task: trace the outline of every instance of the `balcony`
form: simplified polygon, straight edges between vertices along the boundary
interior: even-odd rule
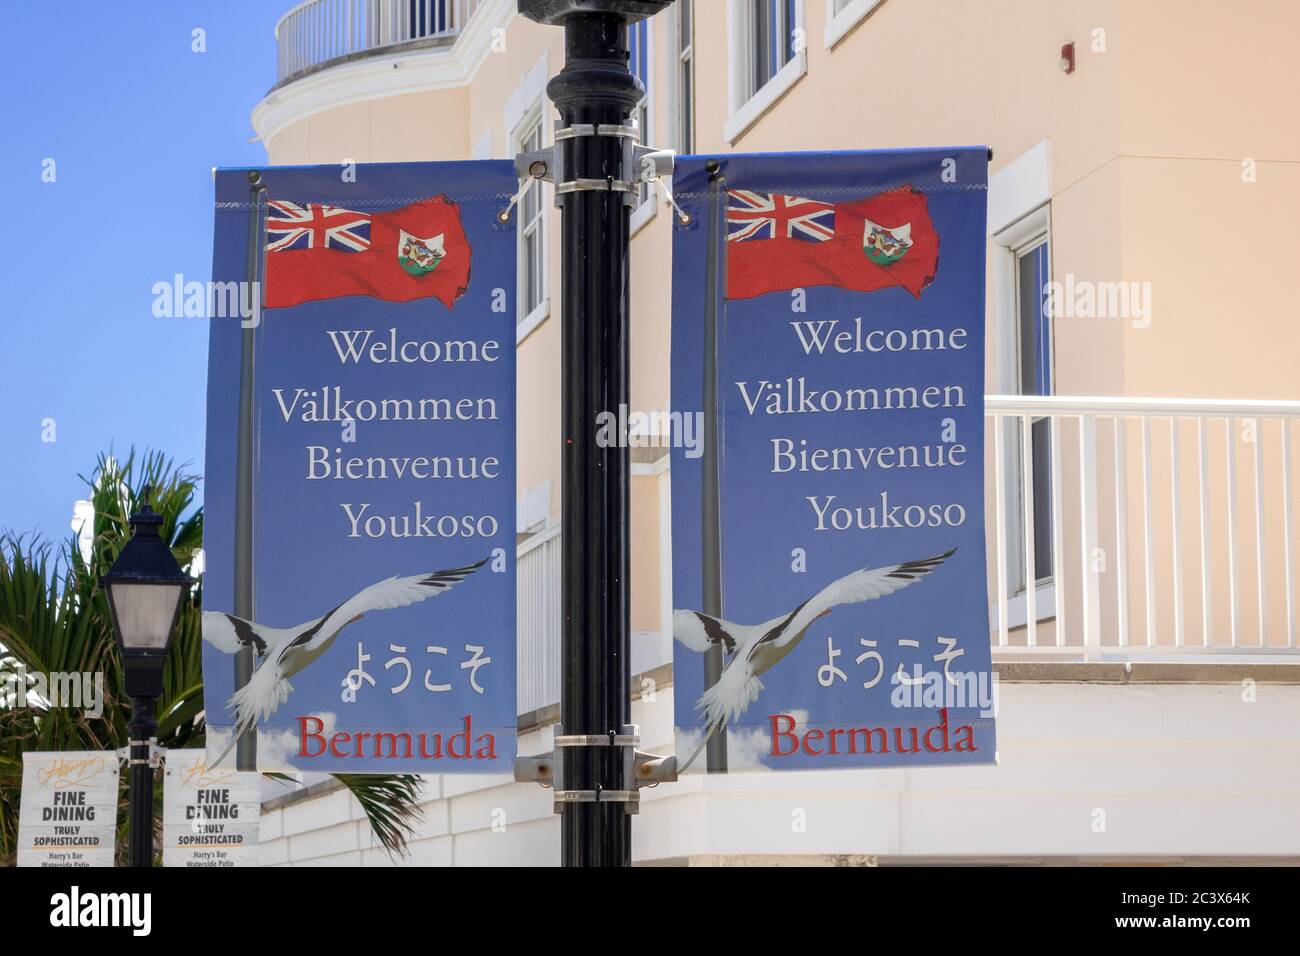
[[[451,45],[477,10],[480,0],[304,0],[281,17],[275,28],[278,52],[276,88],[323,69],[371,55]]]
[[[1296,626],[1293,421],[1300,417],[1300,402],[988,396],[985,403],[989,630],[995,662],[1164,663],[1300,663]],[[519,709],[523,714],[558,702],[560,686],[560,537],[554,529],[524,542],[519,548]]]

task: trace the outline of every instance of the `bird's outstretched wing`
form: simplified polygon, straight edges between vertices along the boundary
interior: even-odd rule
[[[459,583],[487,563],[487,558],[472,565],[403,577],[395,576],[370,585],[328,613],[313,626],[297,636],[280,651],[281,658],[294,647],[310,651],[330,640],[346,625],[364,613],[406,606],[437,596]]]
[[[673,617],[673,637],[691,650],[702,653],[714,645],[721,645],[727,654],[733,653],[736,647],[743,639],[743,626],[693,610],[675,610]]]
[[[787,623],[776,627],[755,644],[755,648],[769,642],[781,644],[798,636],[820,615],[839,605],[859,603],[891,594],[925,577],[956,552],[954,548],[940,555],[876,569],[865,568],[847,575],[831,583],[794,611]]]
[[[266,654],[269,642],[267,636],[259,631],[255,623],[221,612],[207,611],[202,614],[202,638],[225,654],[235,654],[245,647],[252,646],[259,657]]]

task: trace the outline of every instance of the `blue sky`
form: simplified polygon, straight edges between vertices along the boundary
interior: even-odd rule
[[[89,474],[99,450],[156,447],[202,472],[208,329],[203,319],[153,318],[153,284],[180,274],[206,283],[211,271],[213,167],[265,163],[266,151],[254,137],[248,114],[275,81],[274,24],[292,0],[140,0],[108,6],[88,1],[12,0],[4,5],[0,42],[0,118],[7,135],[0,157],[8,226],[0,234],[3,291],[0,340],[0,529],[40,533],[58,540],[69,535],[72,502],[86,495],[78,474]],[[205,30],[206,53],[192,52],[192,30]],[[54,159],[56,182],[42,182],[43,161]],[[55,442],[43,442],[43,420],[55,420]]]

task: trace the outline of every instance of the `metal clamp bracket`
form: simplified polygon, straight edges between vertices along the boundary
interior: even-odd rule
[[[557,184],[555,188],[557,197],[568,193],[586,191],[608,191],[626,193],[630,193],[634,185],[629,181],[610,178],[609,179],[580,178]]]
[[[634,764],[633,779],[638,788],[657,786],[659,783],[674,782],[678,779],[676,756],[665,756],[636,751]]]
[[[606,124],[574,124],[568,127],[560,127],[557,122],[555,137],[556,142],[579,137],[592,136],[602,136],[624,138],[629,139],[634,142],[639,142],[639,128],[634,124],[628,125]]]
[[[639,202],[637,187],[643,183],[659,182],[662,177],[673,175],[676,151],[639,145],[639,131],[637,125],[598,124],[575,124],[562,128],[557,120],[554,145],[540,149],[517,154],[514,161],[521,189],[497,216],[502,223],[507,222],[511,211],[534,180],[548,182],[555,186],[555,206],[562,206],[561,197],[571,193],[589,191],[605,191],[621,193],[626,206],[633,209]],[[590,136],[612,137],[622,140],[622,158],[618,175],[602,178],[567,178],[561,145],[568,140]],[[670,204],[676,205],[666,190]],[[678,210],[679,217],[685,215]]]
[[[629,813],[636,813],[639,805],[639,791],[599,790],[590,790],[556,791],[554,795],[556,806],[556,812],[559,812],[559,805],[567,803],[623,803],[627,805]]]
[[[522,184],[532,180],[538,180],[555,183],[555,169],[558,164],[558,151],[555,145],[538,150],[517,154],[515,158],[515,166],[517,175]]]
[[[639,737],[636,732],[635,725],[627,725],[632,728],[631,733],[600,735],[557,735],[553,742],[555,747],[636,747],[639,743]]]
[[[118,751],[119,758],[126,758],[128,766],[138,766],[147,765],[155,769],[159,768],[165,749],[158,747],[157,736],[145,740],[129,739],[126,747]],[[130,753],[132,749],[140,746],[147,746],[149,750],[149,757],[145,759],[131,757]]]
[[[675,150],[669,149],[657,149],[649,147],[637,146],[634,150],[636,173],[633,178],[637,182],[654,182],[673,175],[675,167]]]
[[[677,780],[676,758],[645,753],[635,748],[640,744],[637,725],[625,725],[621,734],[557,735],[554,740],[554,749],[551,753],[516,757],[514,776],[518,782],[535,782],[545,787],[554,787],[554,811],[560,813],[564,804],[579,803],[619,802],[624,804],[628,814],[639,812],[639,789]],[[566,750],[583,747],[597,748],[618,747],[624,750],[624,778],[637,788],[630,790],[563,790],[563,761]]]

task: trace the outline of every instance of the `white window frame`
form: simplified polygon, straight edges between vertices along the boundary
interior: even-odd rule
[[[516,321],[516,346],[520,344],[545,321],[549,314],[549,265],[547,252],[549,219],[548,212],[549,203],[543,182],[535,181],[529,188],[538,190],[539,207],[536,219],[536,228],[541,237],[538,247],[540,262],[540,290],[539,303],[527,314]],[[544,98],[539,96],[524,112],[511,132],[511,154],[524,151],[524,143],[536,130],[541,147],[547,146]],[[531,224],[524,221],[525,198],[521,197],[517,207],[519,214],[517,225],[517,280],[516,293],[517,313],[524,307],[527,263],[525,253],[525,238]]]
[[[670,85],[672,98],[674,146],[679,154],[686,154],[693,151],[696,143],[696,113],[694,101],[696,88],[694,14],[695,4],[691,3],[691,18],[689,24],[690,38],[685,50],[680,44],[684,8],[675,3],[672,8],[671,27],[672,33],[671,56],[672,63]],[[686,147],[683,135],[684,119],[682,106],[685,101],[681,80],[683,72],[689,70],[691,76],[691,108],[690,151]]]
[[[1051,256],[1051,208],[1049,201],[1030,211],[992,236],[994,247],[994,303],[993,340],[995,361],[994,379],[1001,394],[1020,394],[1020,370],[1018,260],[1022,254],[1047,241]],[[1005,482],[1003,514],[1017,522],[1016,529],[1008,529],[1006,558],[1008,570],[1018,566],[1023,559],[1023,535],[1018,522],[1023,499],[1020,488],[1020,445],[1018,431],[1015,440],[1004,442],[1002,468],[1009,480]],[[1055,577],[1061,570],[1054,567],[1054,576],[1035,582],[1035,611],[1039,623],[1056,617],[1056,594]],[[1014,595],[1007,595],[1007,629],[1023,628],[1027,623],[1027,598],[1023,590]],[[1052,364],[1051,379],[1055,383],[1054,349],[1048,360]]]
[[[729,81],[729,115],[724,126],[724,139],[733,144],[789,91],[807,72],[806,31],[803,44],[798,44],[791,59],[759,89],[751,92],[749,84],[751,73],[753,49],[753,30],[750,16],[751,0],[728,0],[728,33],[730,70]],[[806,30],[805,0],[795,0],[795,30]]]
[[[1050,202],[1034,209],[1001,230],[991,238],[999,253],[995,268],[995,319],[994,324],[995,378],[999,393],[1012,395],[1020,393],[1018,287],[1017,266],[1019,256],[1044,241],[1050,242],[1051,232]],[[1052,365],[1050,380],[1055,381],[1054,355],[1048,358]]]
[[[654,57],[655,46],[654,33],[655,18],[646,21],[646,46],[645,55],[647,67],[647,93],[634,109],[633,116],[637,119],[639,130],[639,139],[642,144],[650,144],[654,142],[654,112],[655,104],[653,71],[655,62]],[[634,235],[656,216],[658,207],[656,192],[657,188],[654,183],[647,183],[644,196],[630,214],[629,225],[629,235]],[[644,112],[645,122],[641,125],[640,116]],[[639,192],[640,186],[634,186]]]
[[[824,30],[824,45],[826,49],[832,49],[882,2],[882,0],[851,0],[838,14],[835,9],[836,0],[826,0],[826,24]]]

